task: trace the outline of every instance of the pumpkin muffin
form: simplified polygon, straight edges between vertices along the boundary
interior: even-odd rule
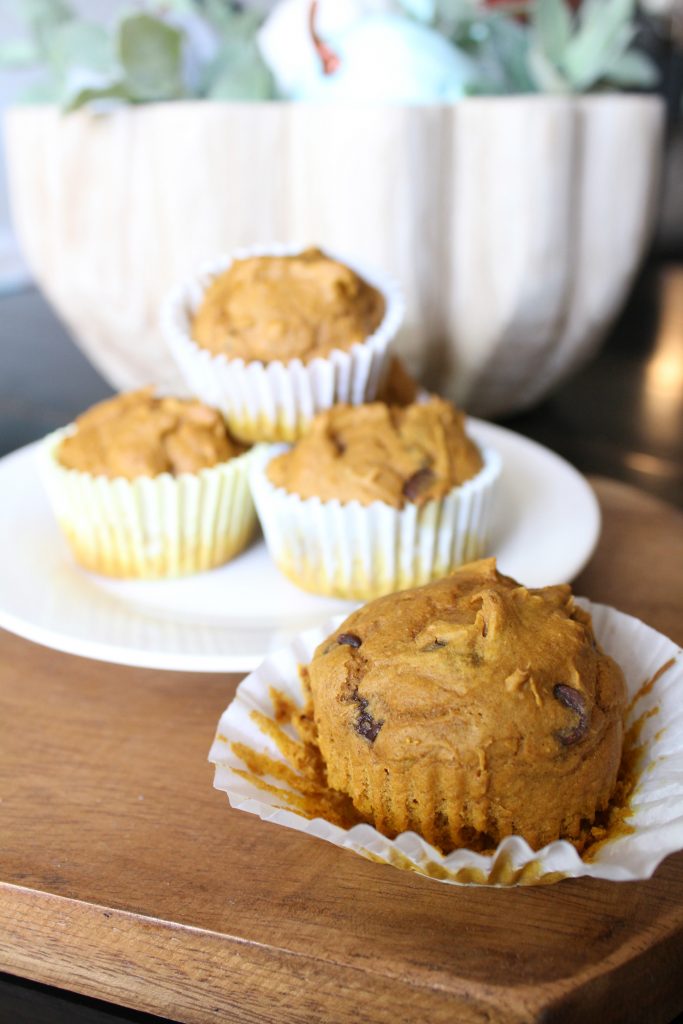
[[[378,599],[353,613],[317,650],[307,670],[320,748],[331,787],[349,794],[358,810],[389,837],[411,829],[445,852],[457,847],[489,848],[510,834],[522,835],[535,850],[558,838],[577,839],[598,812],[606,808],[615,787],[622,749],[626,691],[621,668],[597,646],[589,615],[574,604],[569,585],[530,590],[497,572],[494,559],[471,563],[438,582]]]
[[[265,362],[300,359],[304,362],[327,355],[334,349],[345,349],[362,342],[377,329],[385,313],[385,301],[381,293],[346,265],[324,254],[319,248],[309,248],[298,254],[257,256],[235,261],[211,282],[192,321],[192,336],[198,345],[216,354]]]
[[[176,476],[182,473],[193,473],[226,461],[244,452],[245,446],[231,438],[219,413],[197,401],[166,397],[155,397],[153,388],[145,388],[103,401],[76,418],[74,432],[65,437],[56,450],[56,459],[66,468],[112,478],[121,477],[130,480],[140,476],[154,477],[166,472]]]
[[[43,444],[44,477],[55,513],[78,562],[85,568],[111,576],[153,578],[191,573],[223,564],[245,547],[255,528],[255,512],[248,487],[248,456],[244,445],[231,438],[219,413],[197,401],[155,396],[152,387],[105,400],[77,418],[72,425],[49,436]]]
[[[268,466],[267,475],[275,485],[304,498],[317,497],[325,501],[336,499],[343,503],[355,500],[366,506],[378,500],[400,510],[410,503],[423,506],[429,500],[443,497],[455,487],[474,477],[482,469],[483,461],[478,448],[465,432],[463,415],[450,402],[433,396],[428,401],[403,407],[374,403],[358,407],[339,405],[316,418],[309,433],[290,450],[276,457]]]
[[[317,248],[300,250],[279,246],[248,249],[211,263],[199,277],[173,292],[163,305],[162,322],[167,341],[191,392],[221,410],[234,436],[250,441],[294,440],[305,433],[315,413],[339,402],[358,404],[374,399],[387,371],[390,345],[401,323],[403,306],[399,290],[391,280],[356,269]]]
[[[480,450],[466,434],[463,415],[444,399],[434,397],[425,402],[402,407],[373,403],[359,407],[340,405],[316,417],[308,434],[288,450],[275,446],[255,452],[251,475],[252,491],[270,553],[282,572],[298,585],[313,592],[363,600],[434,579],[486,551],[494,487],[500,471],[500,459],[494,451]]]

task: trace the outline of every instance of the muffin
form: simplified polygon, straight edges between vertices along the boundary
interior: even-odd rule
[[[363,341],[375,332],[384,317],[386,305],[383,295],[348,266],[324,254],[320,249],[311,248],[297,254],[254,256],[236,261],[211,281],[191,322],[192,337],[198,345],[217,355],[267,363],[276,359],[286,362],[297,358],[305,363],[328,354],[335,349],[346,350]]]
[[[438,582],[378,599],[353,613],[316,651],[307,671],[319,744],[330,786],[349,795],[357,809],[388,837],[411,829],[445,852],[457,847],[488,849],[510,834],[522,835],[535,850],[558,838],[576,839],[607,805],[615,787],[622,749],[626,690],[621,668],[596,645],[590,616],[574,604],[569,585],[530,590],[497,572],[494,559],[471,563]]]
[[[89,570],[115,577],[159,578],[199,572],[225,563],[245,547],[253,534],[256,519],[248,481],[248,455],[244,445],[232,439],[219,412],[197,401],[155,396],[152,387],[118,396],[98,404],[76,419],[75,423],[46,437],[42,450],[43,475],[54,512],[77,561]]]
[[[252,491],[271,556],[284,574],[301,587],[312,592],[354,599],[366,599],[441,577],[456,566],[485,553],[500,459],[493,450],[480,450],[466,434],[463,415],[445,400],[435,397],[403,407],[372,403],[362,406],[339,405],[316,417],[308,434],[289,449],[277,445],[255,451],[251,474]]]
[[[209,264],[197,279],[175,290],[163,304],[162,323],[169,347],[191,392],[221,410],[233,435],[248,441],[294,440],[304,434],[316,412],[340,402],[358,404],[373,400],[387,370],[389,348],[402,319],[402,299],[394,282],[353,268],[321,250],[273,246],[243,250]]]

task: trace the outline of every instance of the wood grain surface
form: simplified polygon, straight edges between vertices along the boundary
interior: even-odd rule
[[[233,695],[237,677],[127,669],[60,654],[0,632],[0,969],[193,1024],[219,1021],[258,1022],[458,1022],[669,1021],[683,1006],[683,853],[668,858],[649,882],[625,884],[573,879],[548,887],[499,890],[449,887],[378,864],[229,808],[224,795],[212,789],[212,770],[205,760],[218,717]],[[681,643],[683,636],[680,566],[683,562],[683,514],[619,483],[598,481],[605,531],[595,558],[577,583],[577,592],[633,612]]]

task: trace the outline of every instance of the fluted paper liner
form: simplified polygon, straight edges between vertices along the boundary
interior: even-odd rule
[[[346,264],[383,294],[386,305],[384,317],[374,333],[348,350],[336,349],[307,363],[300,360],[261,362],[216,355],[198,345],[191,337],[191,318],[198,308],[211,281],[237,260],[257,256],[283,256],[302,251],[301,247],[272,244],[241,249],[205,264],[198,275],[169,294],[162,307],[161,319],[164,335],[185,382],[192,395],[221,410],[232,434],[247,441],[291,441],[303,435],[315,414],[338,403],[360,404],[374,400],[388,364],[390,346],[403,320],[403,300],[397,284],[391,279],[346,260]],[[331,257],[342,259],[329,251]]]
[[[270,555],[280,570],[298,586],[317,594],[364,600],[425,583],[446,574],[457,566],[486,554],[495,498],[495,486],[501,470],[501,459],[494,450],[482,449],[483,467],[476,476],[450,491],[444,498],[431,500],[420,506],[409,502],[400,510],[378,500],[367,507],[356,501],[345,503],[314,498],[304,499],[275,486],[267,477],[267,464],[286,449],[287,445],[259,446],[254,452],[250,474],[252,491]]]
[[[75,430],[73,425],[48,435],[40,449],[42,476],[56,517],[79,564],[92,571],[115,577],[153,579],[185,575],[213,568],[225,563],[248,544],[256,525],[256,515],[249,487],[249,452],[193,474],[172,475],[168,473],[131,480],[98,476],[61,466],[56,458],[56,451],[63,438]]]
[[[506,837],[489,857],[464,848],[445,855],[411,831],[390,840],[366,823],[346,829],[321,817],[309,819],[289,806],[286,794],[298,791],[278,776],[255,777],[238,753],[246,748],[283,764],[287,763],[271,735],[261,723],[266,720],[276,725],[271,689],[281,693],[299,708],[306,703],[297,667],[310,661],[316,647],[340,624],[340,618],[300,635],[290,646],[270,656],[239,685],[234,699],[222,716],[209,758],[215,765],[215,787],[226,792],[232,807],[259,815],[263,820],[295,829],[371,859],[415,872],[444,883],[501,885],[544,884],[565,878],[587,876],[621,882],[649,878],[665,857],[683,847],[683,652],[673,642],[638,620],[606,606],[579,599],[578,603],[591,613],[596,636],[603,649],[622,666],[631,702],[626,724],[636,728],[638,746],[637,781],[628,806],[627,828],[618,828],[582,858],[572,844],[559,839],[535,853],[520,836]]]

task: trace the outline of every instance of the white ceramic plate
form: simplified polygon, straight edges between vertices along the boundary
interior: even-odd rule
[[[311,596],[289,583],[270,562],[263,542],[258,542],[226,567],[191,577],[169,581],[114,581],[86,573],[75,564],[53,518],[38,475],[35,444],[0,459],[0,625],[28,639],[68,653],[134,666],[191,671],[250,671],[270,652],[287,644],[293,636],[353,607],[349,602]],[[491,552],[497,556],[500,570],[533,587],[572,580],[588,561],[599,535],[600,517],[597,501],[584,478],[570,465],[546,448],[501,427],[471,419],[468,428],[475,440],[500,451],[504,466],[499,486]]]

